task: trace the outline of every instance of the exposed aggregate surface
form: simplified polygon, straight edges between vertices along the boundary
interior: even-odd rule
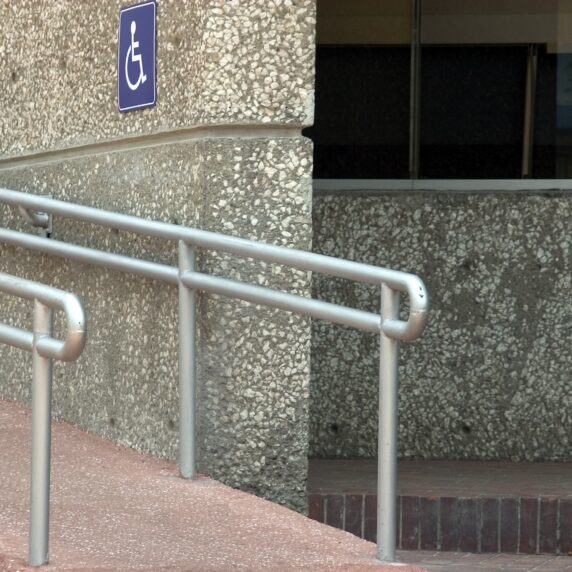
[[[310,242],[310,185],[307,177],[309,144],[305,139],[218,140],[177,144],[69,160],[35,168],[6,171],[0,175],[0,186],[30,192],[52,192],[56,198],[178,224],[196,226],[237,236],[308,249]],[[199,415],[200,465],[203,471],[231,484],[301,508],[305,505],[309,352],[309,325],[304,318],[202,293],[199,297]],[[1,247],[0,270],[76,292],[86,306],[89,330],[87,348],[78,363],[55,366],[54,413],[111,439],[168,458],[176,458],[178,427],[177,289],[173,286],[24,251],[11,247]],[[118,232],[55,217],[53,239],[176,265],[177,245]],[[199,251],[199,270],[304,294],[309,292],[309,274],[225,255]],[[30,389],[30,356],[2,346],[1,396],[28,402]],[[9,323],[28,317],[30,306],[8,297],[0,307],[0,317]],[[6,227],[23,228],[14,209],[2,206],[0,212]]]
[[[24,0],[0,2],[0,109],[0,186],[167,222],[186,225],[308,250],[311,243],[311,143],[299,136],[298,127],[312,123],[315,3],[311,0],[164,0],[157,3],[157,106],[124,114],[116,110],[117,28],[120,8],[134,3],[129,0],[102,0],[96,3]],[[198,299],[199,377],[199,461],[201,470],[226,482],[303,510],[308,446],[309,322],[302,318],[204,294]],[[170,459],[176,457],[178,436],[177,289],[173,286],[5,247],[0,249],[0,269],[76,292],[87,307],[89,334],[86,350],[78,363],[54,366],[54,413],[114,441]],[[175,265],[176,245],[56,218],[52,238]],[[308,294],[309,274],[200,251],[197,269]],[[29,402],[31,359],[21,351],[0,347],[0,396]],[[2,298],[0,319],[30,327],[30,305]],[[1,225],[28,231],[14,210],[0,205]]]
[[[572,194],[558,193],[472,194],[439,193],[320,196],[314,200],[314,249],[318,252],[417,273],[426,281],[431,301],[428,325],[423,337],[415,343],[402,343],[400,355],[399,455],[404,458],[542,460],[570,461],[572,425]],[[311,401],[311,455],[321,457],[376,457],[379,337],[322,322],[313,323]],[[315,277],[313,286],[316,297],[379,312],[379,288]]]
[[[309,0],[168,0],[157,3],[157,106],[134,113],[120,114],[116,102],[117,32],[120,7],[134,4],[129,0],[104,0],[87,4],[64,0],[57,2],[21,0],[0,2],[0,28],[2,35],[0,46],[0,105],[3,115],[0,125],[0,159],[40,151],[49,151],[135,136],[167,132],[202,125],[246,124],[251,125],[310,125],[313,120],[313,83],[315,4]]]

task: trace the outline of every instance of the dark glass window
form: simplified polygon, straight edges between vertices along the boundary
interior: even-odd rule
[[[315,142],[314,178],[383,179],[416,177],[438,179],[572,178],[572,5],[558,0],[393,0],[318,0],[318,43],[316,55],[316,105],[314,126],[304,132]]]
[[[527,47],[485,46],[429,46],[422,50],[421,79],[420,141],[420,177],[436,179],[465,178],[471,179],[490,178],[517,178],[521,176],[523,145],[523,131],[526,72],[528,52]]]
[[[405,47],[353,46],[318,46],[316,56],[316,101],[314,126],[305,132],[315,143],[314,178],[406,178],[408,171],[409,61],[411,52]]]

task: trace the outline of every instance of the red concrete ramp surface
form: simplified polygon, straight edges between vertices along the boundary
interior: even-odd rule
[[[421,571],[410,565],[384,565],[374,560],[375,546],[350,534],[315,522],[285,508],[207,479],[191,482],[179,478],[174,464],[116,446],[67,423],[53,423],[52,448],[52,489],[50,544],[50,565],[44,568],[50,571],[206,571],[362,571]],[[0,572],[27,571],[29,459],[31,418],[29,408],[0,400]]]

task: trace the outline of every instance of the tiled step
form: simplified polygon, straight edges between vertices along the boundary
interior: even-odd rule
[[[492,552],[538,554],[548,553],[557,554],[572,554],[572,501],[563,499],[532,497],[476,498],[400,496],[397,503],[397,544],[400,549],[410,550],[414,549],[473,552]],[[309,516],[313,519],[350,532],[361,538],[376,542],[376,496],[372,494],[330,494],[310,493],[309,498]]]
[[[450,461],[405,461],[398,463],[397,546],[406,550],[433,550],[483,553],[572,554],[572,463],[529,463]],[[347,531],[371,541],[376,541],[376,494],[377,469],[375,461],[311,460],[308,490],[309,516],[316,520]]]

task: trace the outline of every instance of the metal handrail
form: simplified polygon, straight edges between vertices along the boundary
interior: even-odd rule
[[[4,273],[0,273],[0,292],[34,301],[33,331],[29,331],[9,325],[0,323],[0,343],[12,346],[32,353],[32,426],[30,504],[29,561],[32,566],[44,564],[47,560],[49,528],[49,511],[51,423],[52,360],[67,361],[75,361],[83,351],[86,334],[86,321],[81,303],[75,295],[46,285],[15,277]],[[61,340],[53,337],[53,310],[59,310],[64,313],[66,322],[65,337]]]
[[[378,488],[378,556],[381,560],[395,561],[395,553],[397,394],[397,357],[398,341],[410,341],[420,336],[425,326],[428,308],[428,295],[421,279],[412,274],[334,258],[323,255],[136,217],[0,188],[0,202],[38,213],[46,213],[124,231],[178,242],[179,251],[178,268],[166,265],[61,242],[0,228],[0,241],[44,253],[179,285],[179,394],[180,398],[179,469],[184,478],[196,477],[195,391],[196,383],[196,290],[202,290],[266,305],[380,334],[380,414],[378,448],[379,483]],[[280,291],[198,272],[195,268],[196,247],[230,253],[240,256],[381,286],[382,302],[380,315]],[[408,320],[399,320],[399,292],[407,293],[409,300]]]
[[[29,211],[39,211],[115,229],[168,240],[179,241],[197,247],[226,252],[263,261],[285,265],[302,270],[307,270],[366,283],[377,284],[385,283],[393,289],[406,292],[410,301],[410,313],[408,321],[392,320],[383,326],[383,332],[405,342],[416,338],[422,333],[425,322],[427,306],[427,294],[424,284],[418,277],[411,274],[284,247],[271,245],[203,230],[150,220],[23,193],[0,188],[0,202],[23,207]]]

